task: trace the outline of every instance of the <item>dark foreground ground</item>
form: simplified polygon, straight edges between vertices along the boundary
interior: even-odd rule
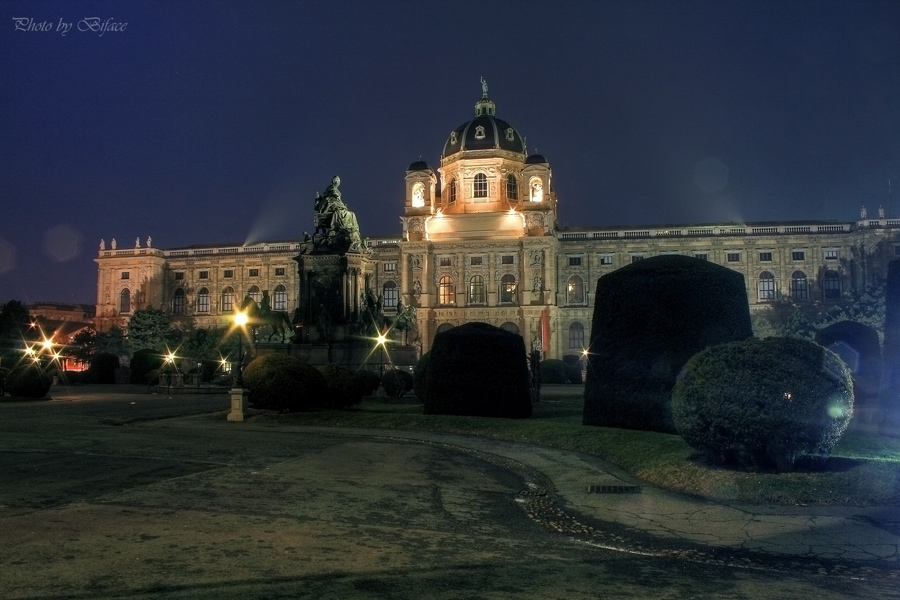
[[[900,598],[900,584],[889,571],[843,576],[832,567],[827,575],[792,568],[782,560],[758,561],[744,567],[597,548],[542,521],[528,511],[529,476],[511,463],[446,445],[387,438],[379,433],[303,432],[284,427],[225,422],[226,397],[150,395],[138,387],[55,389],[52,402],[0,404],[0,598],[316,598],[475,599],[524,598],[778,598],[783,599]]]

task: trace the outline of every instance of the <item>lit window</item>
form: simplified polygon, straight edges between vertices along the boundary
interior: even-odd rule
[[[121,278],[122,280],[126,280],[130,279],[130,272],[124,271],[125,272],[121,272]]]
[[[284,267],[279,267],[281,268],[275,268],[275,276],[278,277],[282,277],[284,276],[286,271]]]
[[[234,291],[232,287],[228,287],[223,290],[222,295],[222,304],[221,308],[223,312],[228,311],[232,311],[234,308]]]
[[[585,348],[585,331],[584,326],[580,323],[576,322],[571,324],[569,328],[569,342],[568,347],[571,349],[581,351]]]
[[[173,314],[178,315],[183,315],[185,312],[185,293],[183,289],[177,289],[174,294],[173,299],[172,306],[172,310]]]
[[[518,199],[518,187],[516,177],[512,174],[508,174],[506,183],[507,197],[510,201],[514,201]]]
[[[773,258],[773,253],[770,251],[766,251],[764,252],[760,252],[759,255],[759,261],[762,262],[771,262]]]
[[[424,185],[421,183],[415,183],[412,189],[412,196],[411,203],[412,207],[424,207],[425,202],[424,199]]]
[[[261,300],[261,292],[259,286],[252,286],[249,290],[247,296],[251,298],[258,304]]]
[[[273,303],[273,310],[280,311],[287,311],[287,292],[284,285],[279,285],[274,288]]]
[[[582,257],[580,256],[569,256],[568,259],[568,265],[571,267],[582,266]]]
[[[584,304],[585,300],[584,295],[584,287],[582,277],[575,275],[568,278],[566,291],[567,293],[567,304]]]
[[[825,299],[833,300],[835,299],[839,299],[841,295],[841,288],[839,274],[833,270],[827,270],[824,275],[824,283],[823,287]]]
[[[730,252],[726,254],[726,261],[729,262],[735,263],[740,262],[740,253],[736,252]]]
[[[486,296],[484,280],[482,276],[476,275],[471,278],[469,283],[468,298],[468,304],[484,304]]]
[[[131,312],[131,297],[130,290],[126,289],[122,289],[120,296],[120,313],[126,314]]]
[[[483,173],[477,173],[474,179],[473,196],[476,198],[486,198],[488,195],[488,187],[486,175]]]
[[[439,279],[438,294],[438,300],[440,304],[445,305],[455,304],[455,287],[452,280],[449,276],[444,276]]]
[[[501,277],[500,292],[500,303],[507,304],[511,304],[516,302],[516,281],[513,275],[508,274]]]
[[[253,268],[249,269],[249,277],[259,277],[259,269],[257,268]]]
[[[761,301],[771,301],[775,300],[775,280],[773,274],[767,271],[763,271],[759,276],[758,289],[758,299]]]
[[[804,261],[805,259],[805,251],[803,250],[793,250],[792,253],[792,260],[795,261]]]
[[[457,198],[457,188],[455,178],[449,182],[449,203],[452,204],[456,202]]]
[[[199,271],[198,278],[202,280],[204,280],[209,278],[209,271]]]
[[[790,285],[792,299],[798,301],[807,300],[809,296],[808,289],[808,280],[806,274],[802,271],[796,271],[792,273]]]
[[[225,269],[224,272],[223,277],[226,278],[233,278],[234,276],[234,270],[232,269]]]
[[[210,308],[210,301],[209,290],[206,288],[202,288],[198,293],[197,302],[197,311],[200,312],[205,313],[209,312]]]
[[[398,304],[398,290],[395,281],[386,281],[383,286],[383,307],[389,309],[396,309]]]

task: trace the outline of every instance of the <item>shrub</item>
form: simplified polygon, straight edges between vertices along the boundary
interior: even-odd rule
[[[7,390],[11,396],[27,398],[45,398],[51,386],[51,377],[41,368],[34,365],[24,365],[15,368],[10,371],[7,376]]]
[[[853,384],[848,370],[839,357],[830,351],[809,341],[792,338],[767,338],[734,342],[712,347],[698,354],[688,362],[673,392],[672,409],[674,424],[687,443],[717,463],[789,470],[799,456],[807,454],[828,454],[837,442],[851,419],[853,407]]]
[[[0,367],[0,396],[4,396],[6,389],[6,384],[7,376],[10,370],[4,367]]]
[[[540,362],[540,368],[541,382],[545,384],[563,384],[567,382],[567,366],[562,360],[554,359],[547,359]]]
[[[132,357],[130,363],[131,372],[130,379],[130,383],[135,384],[146,384],[151,383],[147,377],[152,371],[161,369],[163,362],[163,358],[160,352],[153,349],[143,349],[135,352]]]
[[[414,379],[412,374],[405,370],[399,369],[392,369],[384,372],[381,380],[381,384],[387,396],[394,398],[400,398],[404,396],[407,391],[413,389],[414,383]]]
[[[249,390],[249,403],[258,408],[276,410],[280,412],[296,412],[315,409],[323,406],[326,400],[327,384],[323,375],[316,369],[304,363],[297,358],[282,354],[267,354],[254,359],[244,370],[243,378],[246,386]]]
[[[352,393],[353,397],[358,399],[354,404],[362,400],[363,397],[374,394],[378,389],[380,385],[380,379],[377,373],[364,369],[354,372],[353,374],[352,385]]]
[[[84,377],[85,383],[100,384],[114,384],[116,381],[116,371],[120,365],[119,357],[117,355],[108,353],[101,353],[94,356],[91,360],[90,365]]]
[[[424,402],[427,394],[427,379],[426,374],[431,354],[430,352],[425,352],[420,358],[414,367],[413,372],[413,389],[416,396],[420,401]]]
[[[566,366],[565,375],[566,373],[567,383],[576,384],[582,383],[581,355],[568,354],[563,356],[562,360]]]
[[[440,333],[435,337],[426,369],[426,393],[424,408],[425,414],[441,414],[517,418],[529,418],[532,413],[527,362],[524,342],[521,336],[484,323],[475,322],[462,325]]]
[[[346,367],[339,365],[330,364],[318,367],[324,378],[326,383],[326,393],[322,406],[330,408],[339,408],[348,406],[359,403],[362,399],[362,395],[355,395],[356,391],[354,388],[354,374]]]
[[[690,357],[709,346],[750,337],[752,333],[744,276],[725,267],[687,256],[665,255],[637,261],[598,279],[592,324],[588,374],[585,389],[583,424],[672,432],[676,431],[671,419],[670,398],[677,375]]]

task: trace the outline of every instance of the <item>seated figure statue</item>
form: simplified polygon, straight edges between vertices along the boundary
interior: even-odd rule
[[[315,202],[315,216],[314,223],[317,233],[321,232],[330,238],[337,237],[343,237],[348,239],[350,243],[349,250],[359,250],[362,246],[356,215],[342,202],[340,189],[340,180],[339,176],[334,176],[331,183],[326,190],[323,196],[317,195]]]

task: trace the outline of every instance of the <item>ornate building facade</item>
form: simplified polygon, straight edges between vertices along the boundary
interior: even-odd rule
[[[395,313],[399,304],[415,306],[421,348],[427,352],[436,333],[468,321],[487,322],[521,334],[529,347],[541,347],[549,358],[581,353],[588,343],[596,279],[631,262],[663,254],[681,254],[723,265],[744,274],[751,310],[785,299],[798,303],[842,303],[854,292],[886,276],[888,262],[900,256],[900,219],[888,219],[880,208],[877,218],[870,219],[864,209],[856,222],[717,223],[626,228],[559,228],[551,167],[543,156],[527,153],[524,136],[498,116],[484,84],[482,98],[475,104],[475,117],[449,132],[437,170],[418,160],[407,168],[399,237],[368,240],[377,267],[367,281],[382,298],[385,314]],[[143,247],[138,239],[132,249],[100,246],[95,325],[102,330],[114,325],[125,327],[132,311],[146,306],[165,307],[176,323],[203,328],[227,326],[244,296],[260,301],[266,291],[273,310],[293,312],[303,292],[295,258],[304,246],[301,240],[241,245],[216,245],[166,249],[153,248],[149,237]]]

